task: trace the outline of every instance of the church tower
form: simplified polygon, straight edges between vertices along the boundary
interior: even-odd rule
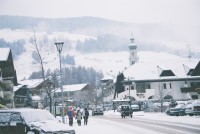
[[[138,62],[137,50],[137,46],[134,42],[134,38],[132,36],[130,39],[131,42],[128,47],[129,47],[130,58],[129,59],[129,64],[130,66],[136,63],[137,62]]]

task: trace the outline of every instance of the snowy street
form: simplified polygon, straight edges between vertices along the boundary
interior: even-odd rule
[[[107,134],[107,133],[114,134],[133,134],[131,133],[140,134],[199,134],[200,130],[200,116],[196,116],[192,117],[188,116],[178,116],[180,117],[173,116],[169,116],[164,113],[147,113],[139,112],[134,114],[133,118],[127,117],[124,119],[122,119],[118,112],[106,112],[104,116],[90,116],[88,125],[87,126],[81,125],[83,126],[78,126],[75,119],[74,124],[74,126],[70,128],[75,129],[75,130],[77,134],[104,134],[102,133]],[[83,125],[83,121],[82,119],[82,123]]]

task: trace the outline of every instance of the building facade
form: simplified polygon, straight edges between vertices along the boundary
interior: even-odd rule
[[[131,38],[131,44],[129,44],[129,50],[130,56],[129,60],[130,66],[125,70],[123,72],[125,79],[123,83],[125,91],[118,95],[118,99],[130,98],[137,101],[146,100],[159,100],[163,99],[167,101],[168,100],[173,100],[171,99],[178,100],[200,99],[200,93],[199,95],[200,89],[200,61],[197,59],[174,57],[166,58],[166,54],[163,59],[160,57],[160,60],[153,62],[153,59],[149,59],[149,62],[143,62],[141,59],[140,63],[137,53],[137,46],[134,42],[134,38]],[[159,54],[156,56],[161,56]]]
[[[9,48],[0,48],[0,101],[1,99],[0,103],[7,106],[8,107],[14,107],[14,86],[16,86],[18,85],[17,80],[16,71],[14,67],[13,59],[11,49]]]
[[[88,107],[88,106],[92,101],[94,97],[94,92],[91,92],[94,90],[91,90],[90,86],[86,83],[82,84],[77,84],[67,85],[63,85],[63,98],[65,105],[65,106],[70,105],[74,105],[82,107]],[[57,104],[61,104],[62,94],[61,90],[59,89],[55,91],[55,100]]]

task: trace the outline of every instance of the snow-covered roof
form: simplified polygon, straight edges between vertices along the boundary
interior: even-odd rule
[[[14,86],[14,92],[15,92],[20,89],[23,85],[17,85],[19,86]]]
[[[89,85],[87,83],[85,84],[79,84],[67,85],[63,85],[63,91],[66,92],[80,91],[86,86]],[[57,90],[55,91],[57,92],[61,92],[61,90],[59,89]]]
[[[112,77],[108,75],[107,75],[100,80],[113,80],[113,77]]]
[[[174,76],[167,76],[162,78],[187,78],[186,71],[184,67],[185,66],[190,67],[190,69],[194,69],[198,63],[199,61],[200,60],[191,59],[190,61],[187,59],[178,59],[180,60],[174,59],[176,60],[172,60],[169,62],[162,61],[158,62],[152,62],[140,63],[136,63],[128,68],[123,73],[125,77],[130,77],[134,79],[135,80],[155,80],[160,79],[160,73],[164,70],[170,70],[176,75]]]
[[[137,45],[134,43],[130,43],[128,47],[129,47],[129,49],[133,50],[137,49]]]
[[[32,95],[32,100],[41,100],[43,98],[39,97],[41,96],[35,95],[33,97]]]
[[[22,85],[27,85],[27,88],[33,88],[37,86],[43,82],[43,79],[26,79],[28,80],[24,80],[17,82]]]
[[[10,50],[10,48],[0,48],[0,61],[6,61],[8,58]]]

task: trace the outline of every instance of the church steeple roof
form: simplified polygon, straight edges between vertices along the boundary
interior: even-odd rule
[[[137,46],[134,42],[134,38],[132,36],[130,39],[131,42],[128,47],[129,47],[130,50],[136,50],[137,48]]]

